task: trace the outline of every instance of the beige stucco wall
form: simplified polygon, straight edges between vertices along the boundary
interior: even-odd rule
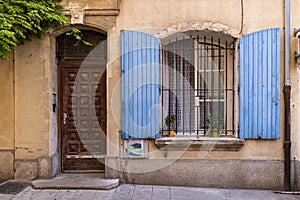
[[[99,1],[91,0],[63,0],[63,1],[59,3],[62,5],[64,9],[72,9],[76,8],[85,9],[114,9],[118,7],[118,0],[97,0]]]
[[[0,120],[0,177],[3,179],[8,179],[13,178],[14,172],[13,168],[14,162],[14,153],[15,143],[14,145],[15,137],[15,112],[14,108],[15,104],[14,99],[14,70],[13,59],[14,55],[12,53],[10,56],[10,60],[0,60]]]
[[[291,95],[291,130],[292,150],[291,159],[293,160],[294,159],[300,161],[300,136],[299,132],[300,128],[300,103],[299,105],[300,99],[300,69],[297,65],[297,61],[294,57],[294,52],[297,51],[298,47],[297,40],[294,36],[294,28],[299,28],[300,26],[300,13],[299,15],[300,2],[298,1],[292,0],[294,1],[291,1],[291,41],[290,68],[291,81],[292,88]]]
[[[16,159],[36,159],[40,156],[49,156],[49,121],[50,101],[49,58],[50,39],[46,37],[42,39],[35,39],[17,47],[15,53],[15,110],[16,116],[15,133]]]
[[[120,13],[117,19],[117,26],[112,32],[116,39],[111,48],[114,48],[113,60],[118,60],[120,51],[119,34],[120,30],[133,30],[145,32],[152,34],[157,37],[187,30],[199,30],[208,29],[223,32],[234,37],[239,37],[243,35],[264,29],[278,27],[282,29],[282,56],[281,63],[283,73],[284,54],[283,49],[284,34],[283,29],[283,10],[283,1],[279,0],[258,1],[244,0],[244,16],[243,27],[241,30],[241,12],[239,0],[225,1],[216,0],[206,1],[193,0],[189,1],[173,0],[166,1],[152,0],[127,0],[120,3]],[[281,139],[269,141],[247,140],[243,148],[238,152],[213,152],[205,153],[204,158],[213,159],[236,159],[283,160],[283,115],[282,113],[282,131]],[[166,158],[165,152],[159,152],[153,142],[150,142],[150,151],[154,152],[151,158]],[[118,132],[120,125],[118,122],[115,126],[111,123],[109,129],[110,134],[114,135],[113,138],[119,138]],[[197,158],[204,156],[198,152],[185,152],[181,158]],[[119,79],[119,66],[115,65],[112,69],[113,76],[111,81],[116,83]],[[115,95],[110,106],[119,105],[120,100],[118,95]],[[114,90],[119,90],[119,85],[110,85],[109,94]],[[167,158],[179,155],[177,153],[167,153]],[[281,101],[283,109],[283,94],[281,94],[282,101]],[[212,26],[208,23],[203,22],[213,22]],[[283,75],[282,77],[282,88],[283,86]],[[242,30],[241,34],[238,33]]]
[[[158,28],[156,27],[166,28],[174,24],[193,21],[207,21],[218,22],[229,25],[233,28],[239,29],[240,21],[240,16],[241,14],[239,9],[236,9],[233,13],[233,9],[238,7],[240,0],[224,1],[215,0],[207,1],[192,0],[188,1],[172,0],[166,1],[154,0],[123,0],[120,5],[120,14],[118,17],[118,24],[117,29],[120,30],[125,29],[140,30],[148,28]]]
[[[281,61],[282,75],[281,88],[283,88],[284,40],[284,0],[244,0],[243,23],[241,13],[240,0],[191,0],[187,1],[179,0],[122,0],[119,5],[117,0],[98,1],[86,0],[65,0],[61,2],[65,9],[74,8],[78,9],[109,8],[113,9],[120,8],[120,12],[117,17],[111,16],[102,17],[90,15],[85,16],[85,24],[107,31],[108,37],[108,58],[107,85],[108,89],[107,100],[108,112],[107,116],[108,136],[108,156],[121,156],[119,149],[121,144],[119,135],[120,125],[120,95],[119,91],[120,71],[120,29],[141,31],[149,33],[161,38],[169,34],[194,29],[207,29],[219,31],[236,37],[264,29],[278,27],[282,29],[282,46]],[[43,40],[35,39],[16,48],[15,55],[15,67],[12,58],[8,61],[0,61],[0,140],[0,149],[15,149],[16,159],[35,159],[39,157],[50,156],[58,152],[58,143],[57,116],[52,110],[51,93],[57,93],[57,76],[55,56],[55,38],[47,36]],[[247,140],[243,148],[238,152],[209,152],[203,154],[196,151],[183,153],[182,158],[230,159],[277,160],[283,160],[283,132],[284,128],[283,119],[283,95],[281,95],[282,118],[281,123],[281,139],[269,141]],[[298,133],[300,129],[300,86],[300,72],[293,57],[293,53],[297,48],[296,39],[291,35],[291,77],[292,91],[291,108],[292,156],[300,161],[300,137]],[[300,27],[300,18],[299,14],[300,2],[296,0],[291,0],[291,33],[293,28]],[[150,151],[155,152],[150,158],[171,158],[179,154],[170,152],[166,157],[165,152],[160,152],[151,141],[149,147]]]
[[[0,60],[0,72],[1,70],[0,77],[0,113],[0,150],[2,149],[6,149],[13,150],[14,148],[14,135],[15,131],[14,124],[15,126],[14,120],[15,116],[14,107],[14,73],[13,58],[13,54],[10,55],[10,60]]]
[[[205,21],[216,22],[227,25],[236,30],[241,30],[241,26],[242,14],[240,0],[232,0],[228,1],[224,0],[212,0],[208,1],[202,0],[192,0],[188,1],[172,0],[166,1],[154,0],[123,0],[120,5],[120,13],[118,17],[118,30],[127,29],[137,30],[141,29],[162,27],[160,28],[167,28],[179,23],[197,21]],[[243,25],[243,30],[242,34],[248,33],[268,28],[279,27],[283,26],[283,0],[273,0],[261,1],[245,0],[243,14],[244,14]]]

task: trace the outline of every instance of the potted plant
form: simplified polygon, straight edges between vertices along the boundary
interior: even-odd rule
[[[221,123],[220,125],[218,121],[210,120],[209,123],[208,134],[212,137],[219,137],[220,133],[219,133],[222,128],[222,127]]]
[[[176,120],[176,116],[175,114],[172,114],[168,115],[165,119],[165,124],[168,128],[169,132],[169,137],[174,137],[174,125]]]

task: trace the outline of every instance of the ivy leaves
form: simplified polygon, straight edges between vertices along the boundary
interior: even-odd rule
[[[51,27],[56,27],[64,25],[69,24],[69,20],[65,16],[61,15],[61,7],[56,4],[53,0],[0,0],[0,58],[7,59],[10,53],[16,45],[21,44],[26,40],[30,40],[32,36],[42,37],[46,32],[47,29]],[[78,35],[78,33],[74,33],[74,36]]]

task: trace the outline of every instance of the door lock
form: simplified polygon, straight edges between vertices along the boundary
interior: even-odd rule
[[[66,124],[67,114],[68,113],[63,113],[63,124]]]

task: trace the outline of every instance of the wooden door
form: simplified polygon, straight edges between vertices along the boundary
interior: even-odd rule
[[[62,163],[63,171],[74,170],[78,170],[99,171],[104,170],[104,157],[106,154],[106,73],[105,69],[95,65],[92,67],[70,67],[70,64],[66,64],[60,67],[61,83],[61,120],[62,146]]]
[[[104,158],[106,154],[106,62],[106,57],[107,47],[105,42],[107,38],[105,34],[89,30],[81,30],[81,35],[82,39],[91,43],[93,45],[87,45],[66,34],[63,34],[57,38],[57,50],[56,54],[58,62],[59,86],[59,117],[61,145],[62,167],[62,171],[103,171],[105,167],[104,162]]]

